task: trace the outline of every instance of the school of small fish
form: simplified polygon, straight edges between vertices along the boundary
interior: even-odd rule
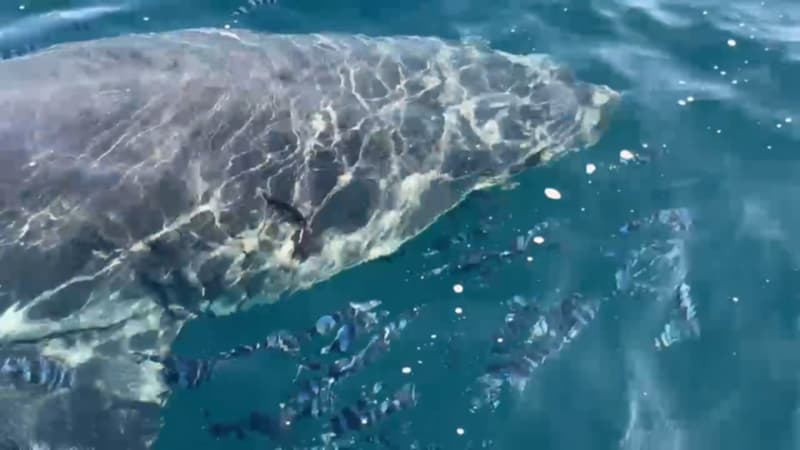
[[[370,442],[391,446],[381,427],[391,417],[418,405],[419,394],[413,381],[404,383],[386,398],[378,398],[385,380],[377,380],[372,389],[363,389],[358,399],[340,398],[338,394],[349,378],[379,361],[427,306],[415,306],[400,314],[381,309],[382,301],[374,299],[359,303],[351,301],[344,309],[320,316],[306,329],[274,331],[254,344],[240,345],[207,358],[190,358],[174,355],[163,358],[137,354],[140,360],[161,363],[164,381],[175,388],[194,389],[212,381],[212,376],[219,367],[260,352],[271,352],[293,358],[297,366],[296,376],[289,382],[290,392],[272,411],[255,410],[245,417],[232,420],[214,420],[210,411],[205,411],[205,429],[215,440],[230,437],[244,439],[251,435],[261,435],[280,445],[299,445],[292,437],[292,431],[301,423],[316,423],[318,432],[312,442],[303,443],[304,448],[338,448]],[[687,278],[688,268],[685,239],[692,226],[691,216],[686,209],[668,209],[631,221],[620,228],[616,238],[631,248],[622,255],[622,266],[616,273],[616,289],[606,295],[573,292],[542,296],[516,295],[503,302],[506,314],[488,343],[469,352],[480,352],[483,367],[473,386],[464,386],[471,396],[471,412],[483,408],[496,409],[505,388],[521,394],[540,367],[579,337],[600,313],[603,304],[621,295],[636,295],[654,299],[657,303],[672,302],[664,331],[655,339],[657,348],[662,349],[687,338],[699,336],[699,323]],[[492,224],[483,223],[469,231],[447,238],[436,238],[423,255],[428,261],[438,258],[445,262],[433,269],[424,269],[415,276],[426,278],[453,276],[465,279],[474,274],[491,284],[490,274],[511,263],[529,261],[531,251],[560,249],[556,230],[565,223],[546,220],[515,236],[507,249],[491,249],[474,243],[490,233]],[[411,367],[403,367],[403,374],[412,375]]]

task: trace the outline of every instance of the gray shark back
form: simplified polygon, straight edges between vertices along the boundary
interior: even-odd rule
[[[562,69],[540,56],[518,56],[421,37],[380,38],[348,35],[268,35],[245,31],[191,30],[65,44],[0,64],[0,286],[0,362],[22,351],[28,358],[54,360],[76,374],[74,385],[45,391],[0,386],[13,400],[15,408],[0,407],[0,431],[15,439],[92,448],[145,449],[158,433],[160,407],[168,394],[154,364],[141,364],[129,356],[133,350],[165,354],[185,320],[205,311],[225,314],[314,284],[352,266],[389,253],[421,231],[474,190],[496,183],[525,168],[596,143],[619,96],[611,89],[574,80]],[[129,422],[133,433],[114,435],[121,421]]]

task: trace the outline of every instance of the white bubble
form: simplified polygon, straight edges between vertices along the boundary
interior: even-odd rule
[[[727,44],[730,47],[735,47],[737,44],[735,40],[733,39],[728,39]]]
[[[505,340],[501,337],[499,337],[496,339],[497,343],[503,343],[504,341]]]
[[[732,302],[737,303],[739,302],[739,298],[735,296],[731,298]]]
[[[553,188],[546,188],[544,191],[546,197],[552,200],[558,200],[562,198],[561,194],[557,189]]]
[[[634,153],[632,151],[625,149],[624,149],[620,151],[620,158],[625,161],[633,160],[635,157]]]
[[[410,374],[412,370],[411,367],[406,366],[401,369],[401,370],[403,374]]]
[[[792,123],[792,119],[791,117],[787,117],[784,119],[785,123]]]
[[[460,427],[456,429],[456,433],[459,435],[464,435],[465,431],[463,428]]]
[[[454,310],[457,315],[461,315],[463,313],[463,309],[460,307],[456,307]]]
[[[437,335],[435,334],[431,334],[430,338],[432,339],[432,340],[437,338]]]
[[[586,166],[586,174],[590,175],[592,174],[596,171],[596,167],[595,164],[591,163],[588,163]]]
[[[230,24],[225,24],[224,27],[225,29],[229,29],[231,28]]]
[[[25,10],[26,6],[24,4],[20,4],[18,7],[19,10]]]
[[[144,16],[143,19],[143,21],[147,22],[151,19],[147,16]]]
[[[687,103],[686,102],[684,99],[679,99],[677,103],[681,106],[686,106]]]
[[[690,103],[694,102],[695,98],[692,96],[688,96],[686,100],[686,101]]]
[[[540,245],[544,243],[545,239],[541,236],[536,236],[532,239],[535,244]]]
[[[458,294],[464,293],[463,292],[464,290],[463,285],[459,284],[455,284],[454,286],[453,284],[453,291]]]

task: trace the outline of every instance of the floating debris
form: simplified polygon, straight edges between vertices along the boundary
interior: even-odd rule
[[[592,175],[596,170],[596,165],[592,163],[588,163],[586,166],[585,170],[587,175]]]
[[[636,155],[631,151],[627,149],[624,149],[619,152],[620,160],[624,162],[627,161],[631,161],[635,159]]]
[[[562,198],[561,194],[557,189],[553,188],[546,188],[544,191],[546,197],[552,200],[558,200]]]
[[[463,293],[464,290],[463,285],[459,284],[455,284],[453,287],[453,291],[457,294],[459,294]]]

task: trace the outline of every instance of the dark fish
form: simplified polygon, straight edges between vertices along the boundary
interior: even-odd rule
[[[414,384],[408,383],[396,391],[393,396],[379,403],[370,402],[363,397],[352,405],[343,408],[333,417],[329,420],[327,433],[323,435],[323,439],[329,442],[346,434],[359,432],[361,430],[373,427],[395,413],[412,408],[417,402],[416,390]]]
[[[477,408],[487,403],[496,407],[501,387],[506,383],[521,391],[533,375],[534,371],[545,362],[547,358],[556,354],[579,334],[597,314],[601,299],[586,300],[580,293],[574,293],[561,299],[557,304],[545,309],[532,304],[535,300],[516,296],[509,302],[510,312],[506,317],[503,326],[495,335],[495,340],[490,351],[490,359],[485,368],[484,373],[478,380],[483,388],[480,398],[473,398],[473,407]]]
[[[349,350],[352,343],[356,336],[356,328],[354,324],[350,323],[347,323],[340,327],[334,340],[330,345],[323,349],[323,353],[328,353],[332,351],[338,353],[347,353]]]
[[[195,359],[169,355],[170,356],[163,357],[135,352],[134,354],[144,360],[158,363],[162,365],[162,375],[164,382],[171,386],[177,386],[186,389],[193,389],[210,380],[214,369],[218,361],[214,359]]]
[[[18,383],[43,386],[49,391],[53,391],[61,389],[70,389],[74,384],[74,371],[67,367],[49,358],[43,357],[12,356],[4,359],[0,369],[0,383],[5,382]]]
[[[282,200],[272,197],[267,194],[262,192],[262,197],[270,207],[274,209],[287,220],[303,228],[307,227],[307,221],[305,217],[296,207]]]
[[[278,2],[278,0],[248,0],[248,4],[238,7],[233,13],[233,15],[238,15],[247,14],[253,11],[257,8],[266,5],[276,5]]]
[[[300,350],[303,343],[316,336],[323,336],[339,325],[340,329],[335,341],[325,348],[344,354],[349,351],[356,333],[370,331],[378,322],[377,313],[372,310],[381,303],[375,299],[367,302],[359,303],[351,302],[347,308],[334,314],[321,316],[313,327],[298,336],[286,330],[280,330],[272,333],[263,339],[252,344],[243,344],[226,351],[222,351],[209,358],[190,358],[171,355],[164,357],[139,353],[133,353],[141,359],[159,363],[164,366],[162,374],[166,383],[173,386],[192,389],[209,380],[218,362],[247,357],[259,351],[274,351],[281,354],[296,355]],[[312,367],[315,363],[309,363],[307,367]]]

